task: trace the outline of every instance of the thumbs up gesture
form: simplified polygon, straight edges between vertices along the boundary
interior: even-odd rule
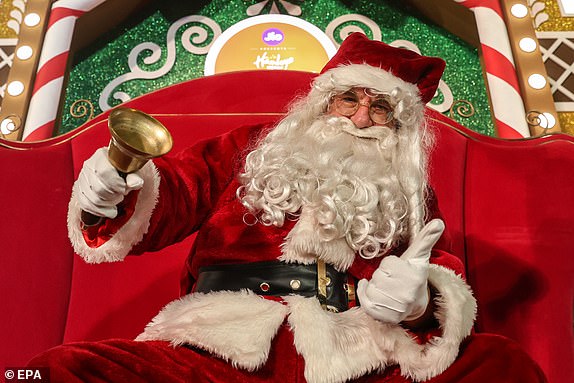
[[[429,302],[429,295],[427,284],[429,265],[431,250],[442,234],[445,227],[443,221],[439,219],[434,219],[427,224],[414,238],[407,250],[400,257],[392,256],[387,256],[381,260],[380,264],[370,280],[363,279],[358,282],[357,293],[361,306],[371,317],[384,322],[396,324],[405,320],[413,320],[418,318],[424,313]]]

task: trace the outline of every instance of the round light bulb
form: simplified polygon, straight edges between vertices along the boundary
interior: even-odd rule
[[[525,52],[532,52],[536,50],[537,45],[534,39],[527,37],[523,38],[519,41],[519,47]]]
[[[533,74],[528,77],[528,83],[532,88],[537,89],[541,89],[545,87],[546,85],[546,81],[545,77],[539,74]]]
[[[528,9],[525,5],[521,4],[516,4],[511,7],[511,14],[516,17],[519,18],[523,18],[528,15]]]
[[[545,129],[549,129],[555,126],[556,122],[556,121],[555,117],[551,114],[547,112],[544,112],[538,116],[539,120],[540,121],[539,126]]]
[[[21,94],[24,90],[24,85],[22,82],[18,81],[12,81],[12,82],[8,84],[7,89],[8,94],[12,96],[17,96]]]
[[[16,50],[16,55],[19,59],[24,60],[26,60],[33,56],[33,50],[30,46],[26,45],[23,46],[19,47],[17,51]]]
[[[30,13],[25,16],[24,21],[25,25],[30,26],[28,27],[33,27],[39,24],[40,20],[41,20],[40,15],[39,15],[36,13]]]

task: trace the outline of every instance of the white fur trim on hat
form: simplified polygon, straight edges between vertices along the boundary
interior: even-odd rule
[[[139,192],[133,216],[118,231],[112,238],[97,248],[89,247],[85,242],[81,228],[81,210],[77,198],[77,180],[73,186],[71,199],[68,208],[68,216],[67,220],[68,230],[68,235],[75,251],[79,255],[88,263],[110,262],[123,260],[134,246],[139,243],[149,228],[150,218],[156,205],[159,192],[160,177],[158,171],[153,162],[148,161],[138,173],[144,179],[144,186]]]
[[[416,98],[420,100],[420,95],[417,86],[407,82],[387,71],[365,64],[351,64],[349,65],[344,65],[331,69],[317,77],[314,82],[314,88],[321,91],[344,88],[362,87],[376,90],[389,95],[393,89],[398,88]]]

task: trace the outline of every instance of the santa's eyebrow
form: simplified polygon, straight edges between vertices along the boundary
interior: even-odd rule
[[[358,92],[352,89],[350,89],[344,92],[340,93],[340,95],[353,95],[359,97],[359,96]]]

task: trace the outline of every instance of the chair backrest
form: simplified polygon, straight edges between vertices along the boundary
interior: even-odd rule
[[[574,282],[574,140],[572,136],[556,135],[534,139],[514,141],[499,140],[472,132],[432,111],[431,118],[437,124],[437,146],[433,154],[431,179],[452,234],[456,254],[462,254],[465,262],[468,280],[478,301],[477,331],[498,333],[519,341],[542,367],[551,382],[574,381],[573,318]]]

